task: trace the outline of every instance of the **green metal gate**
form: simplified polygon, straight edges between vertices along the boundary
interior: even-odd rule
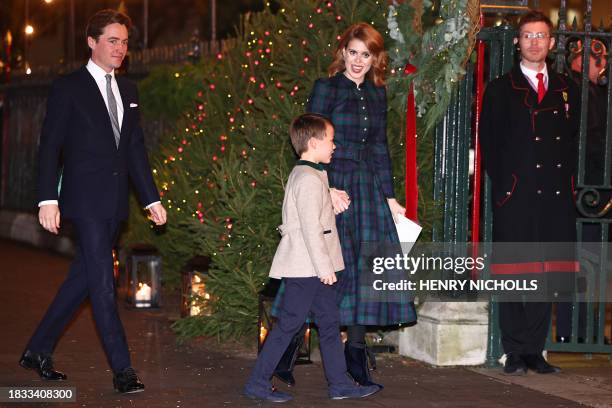
[[[443,201],[443,226],[434,230],[434,242],[458,242],[479,241],[490,244],[492,234],[490,194],[490,185],[486,175],[480,176],[479,152],[475,145],[483,84],[509,71],[517,59],[513,42],[515,31],[508,23],[495,27],[483,28],[478,36],[475,62],[468,63],[466,75],[457,88],[446,114],[436,127],[434,199]],[[581,90],[582,112],[577,157],[579,170],[577,187],[577,209],[580,215],[577,221],[578,237],[582,237],[585,228],[596,229],[598,236],[598,250],[591,255],[587,253],[581,267],[587,271],[587,292],[576,296],[574,303],[570,305],[572,335],[569,342],[557,342],[555,338],[556,329],[553,323],[546,345],[546,350],[591,353],[612,353],[612,332],[610,321],[612,317],[612,276],[608,277],[612,268],[612,256],[607,250],[612,219],[612,188],[611,179],[612,157],[612,87],[609,81],[606,87],[607,103],[605,142],[602,141],[602,163],[600,183],[585,184],[585,164],[589,161],[587,145],[587,114],[589,81],[586,74],[593,39],[597,39],[606,45],[608,50],[612,50],[612,34],[600,28],[593,30],[591,22],[591,0],[587,0],[584,29],[579,30],[575,22],[568,29],[566,1],[560,0],[559,27],[555,33],[557,42],[552,68],[562,73],[569,73],[567,58],[569,41],[580,40],[584,46]],[[498,310],[496,302],[491,302],[489,310],[489,333],[487,359],[488,365],[495,365],[502,354],[498,324]],[[608,68],[612,63],[612,52],[607,57]]]

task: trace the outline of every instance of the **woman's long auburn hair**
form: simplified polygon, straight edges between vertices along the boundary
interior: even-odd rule
[[[366,75],[377,86],[385,86],[385,72],[387,65],[387,54],[384,47],[384,40],[380,33],[370,25],[366,23],[358,23],[350,26],[342,35],[335,52],[334,59],[328,69],[329,76],[333,76],[339,72],[343,72],[346,68],[342,50],[346,49],[351,40],[356,39],[361,40],[366,46],[373,58],[373,62],[370,69]]]

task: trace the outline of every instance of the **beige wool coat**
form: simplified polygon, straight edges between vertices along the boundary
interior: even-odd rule
[[[286,185],[282,211],[283,224],[279,228],[281,239],[273,260],[269,276],[272,278],[323,277],[344,269],[344,263],[330,195],[327,174],[325,170],[319,170],[309,165],[297,164],[290,174]]]

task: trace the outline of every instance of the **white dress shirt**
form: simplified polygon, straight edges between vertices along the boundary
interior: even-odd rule
[[[538,71],[525,67],[521,61],[520,68],[522,72],[528,80],[528,81],[537,94],[537,88],[538,80],[536,76],[539,72],[544,74],[543,80],[545,89],[548,89],[548,76],[547,67],[545,63],[542,70]]]
[[[97,84],[108,111],[108,101],[106,87],[106,75],[111,74],[111,88],[117,104],[117,109],[119,128],[121,129],[124,112],[124,109],[120,93],[114,73],[114,70],[108,73],[89,58],[86,68]],[[38,203],[39,208],[44,205],[53,204],[58,205],[58,200],[45,200]],[[160,201],[156,201],[144,207],[148,209],[155,204],[160,203]]]

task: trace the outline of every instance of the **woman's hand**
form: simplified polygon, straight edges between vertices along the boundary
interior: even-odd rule
[[[399,223],[398,214],[404,215],[406,211],[404,207],[399,204],[395,198],[388,198],[387,201],[395,223]]]
[[[347,193],[342,190],[338,190],[334,188],[329,189],[330,192],[332,203],[333,208],[336,215],[341,213],[348,209],[350,203],[350,199]]]

